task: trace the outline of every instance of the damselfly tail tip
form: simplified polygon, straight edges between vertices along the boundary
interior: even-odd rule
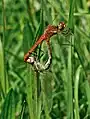
[[[60,22],[58,26],[58,30],[62,31],[66,26],[67,25],[63,22]]]

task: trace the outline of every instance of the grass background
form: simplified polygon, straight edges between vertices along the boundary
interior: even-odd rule
[[[33,0],[1,0],[0,3],[0,119],[89,119],[90,117],[90,0],[77,0],[76,1],[72,0]],[[31,47],[39,36],[41,35],[48,24],[58,25],[60,21],[64,21],[68,27],[72,29],[73,35],[65,37],[59,34],[51,38],[50,43],[51,41],[52,55],[52,63],[50,67],[47,71],[41,72],[35,72],[32,66],[28,64],[24,63],[23,59],[24,55]],[[44,42],[37,50],[37,55],[40,60],[43,61],[47,59],[47,50]],[[43,57],[39,58],[43,53]]]

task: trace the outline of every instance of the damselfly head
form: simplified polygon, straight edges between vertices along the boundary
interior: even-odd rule
[[[62,31],[66,26],[67,25],[63,22],[60,22],[58,26],[58,30]]]

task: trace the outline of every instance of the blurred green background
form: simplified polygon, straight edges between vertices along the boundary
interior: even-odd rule
[[[0,119],[90,119],[90,0],[0,0]],[[71,29],[73,35],[63,36],[62,34],[58,34],[50,39],[50,41],[52,52],[52,63],[49,69],[43,72],[35,72],[34,67],[29,64],[27,64],[23,61],[24,55],[33,45],[39,36],[43,33],[45,28],[50,24],[54,25],[58,25],[60,21],[64,21],[66,23],[67,27]],[[36,52],[41,62],[45,62],[48,58],[46,45],[47,44],[43,43],[37,48]]]

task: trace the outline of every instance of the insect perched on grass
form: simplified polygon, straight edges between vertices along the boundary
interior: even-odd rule
[[[67,35],[69,32],[69,30],[64,31],[64,30],[66,26],[67,25],[63,22],[60,22],[59,25],[55,26],[56,25],[48,25],[44,32],[40,37],[31,48],[24,56],[24,61],[28,63],[33,64],[35,66],[36,70],[40,70],[39,71],[48,69],[51,63],[52,56],[51,55],[51,50],[49,41],[52,36],[58,34],[59,33],[63,33],[61,34]],[[46,41],[48,49],[48,58],[49,56],[47,63],[46,61],[45,65],[43,65],[34,57],[29,55],[31,55],[32,54],[39,44],[40,44],[44,41]]]

